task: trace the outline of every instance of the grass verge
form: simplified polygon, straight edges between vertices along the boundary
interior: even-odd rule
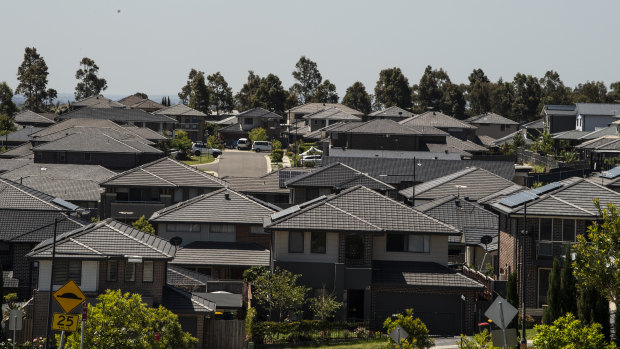
[[[182,161],[184,164],[191,165],[206,164],[215,161],[214,157],[210,155],[204,155],[196,156],[192,155],[194,156],[190,156],[189,160]]]

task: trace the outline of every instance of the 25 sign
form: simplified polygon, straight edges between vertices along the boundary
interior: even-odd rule
[[[78,324],[80,320],[80,316],[81,315],[77,314],[54,313],[52,325],[52,329],[56,330],[65,331],[77,331]]]

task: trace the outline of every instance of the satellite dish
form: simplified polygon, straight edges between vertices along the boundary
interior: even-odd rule
[[[492,241],[492,237],[488,235],[483,235],[485,236],[482,236],[480,241],[481,241],[482,244],[487,245],[491,243]]]
[[[181,244],[182,242],[182,238],[178,236],[174,236],[176,237],[171,238],[169,242],[174,246],[177,246]]]

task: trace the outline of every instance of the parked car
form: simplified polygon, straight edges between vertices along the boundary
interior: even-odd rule
[[[247,150],[251,148],[251,141],[246,138],[240,138],[237,142],[237,149],[240,150],[245,149]]]
[[[214,148],[210,148],[205,145],[206,144],[200,143],[193,143],[192,147],[192,151],[196,156],[200,156],[202,154],[206,154],[211,155],[216,158],[222,155],[222,151],[218,149]]]
[[[302,166],[305,164],[309,164],[311,163],[315,165],[320,165],[322,162],[322,156],[320,155],[305,155],[300,159]]]
[[[252,150],[254,150],[256,152],[267,151],[271,151],[271,142],[265,141],[254,141],[252,145]]]

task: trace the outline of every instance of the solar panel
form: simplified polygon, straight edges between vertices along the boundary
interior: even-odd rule
[[[556,182],[554,182],[529,191],[530,192],[537,195],[543,194],[550,191],[564,186],[564,183]]]
[[[294,177],[307,173],[308,172],[302,171],[301,171],[280,170],[278,173],[279,179],[279,187],[282,188],[286,188],[286,181]]]
[[[526,191],[524,192],[517,193],[507,197],[499,201],[500,204],[513,208],[527,202],[537,199],[539,195],[537,195],[531,191]]]
[[[620,176],[620,166],[618,166],[610,170],[602,172],[601,175],[601,177],[611,179],[615,178],[619,176]]]

